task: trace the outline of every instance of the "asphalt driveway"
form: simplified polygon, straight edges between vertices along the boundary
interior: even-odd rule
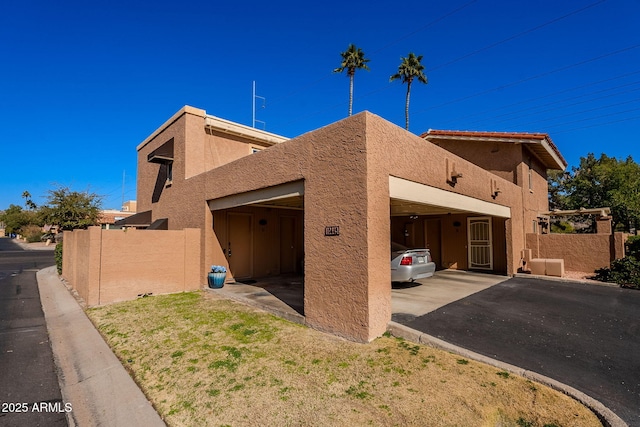
[[[640,426],[640,291],[609,286],[515,277],[421,316],[395,319],[399,323],[484,355],[555,379],[582,391],[601,402],[632,426]]]

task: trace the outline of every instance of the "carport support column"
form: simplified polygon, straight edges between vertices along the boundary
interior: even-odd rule
[[[368,342],[383,334],[391,317],[391,297],[389,255],[389,214],[388,175],[373,181],[367,166],[369,162],[365,129],[367,115],[362,114],[343,120],[338,127],[333,125],[315,132],[318,143],[313,145],[308,174],[305,181],[305,233],[305,297],[304,306],[306,321],[311,326],[355,341]]]

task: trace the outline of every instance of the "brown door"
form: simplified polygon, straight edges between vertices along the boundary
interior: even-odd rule
[[[280,274],[289,273],[294,273],[296,269],[295,231],[295,218],[291,217],[280,217]]]
[[[228,213],[227,220],[228,228],[227,233],[228,237],[227,252],[227,258],[229,263],[229,267],[234,278],[238,279],[251,277],[253,273],[252,270],[253,263],[252,248],[252,218],[251,214],[237,213]]]
[[[426,246],[430,251],[431,257],[437,268],[442,268],[441,257],[441,223],[440,219],[425,219],[425,238]]]

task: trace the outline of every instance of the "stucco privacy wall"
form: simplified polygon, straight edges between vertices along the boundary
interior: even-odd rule
[[[135,299],[138,295],[150,293],[161,294],[200,289],[200,230],[188,229],[172,231],[122,230],[103,230],[99,227],[91,227],[86,230],[65,231],[63,241],[63,276],[90,307],[119,301]]]
[[[612,260],[624,257],[624,233],[604,234],[536,234],[530,233],[526,235],[527,243],[527,248],[532,250],[532,258],[563,259],[565,270],[583,272],[593,272],[598,269],[610,266]]]
[[[86,230],[65,231],[63,235],[63,256],[62,275],[67,281],[78,293],[88,306],[99,304],[99,287],[95,285],[99,283],[100,267],[100,262],[99,258],[100,250],[99,239],[100,231],[100,227],[91,227]]]

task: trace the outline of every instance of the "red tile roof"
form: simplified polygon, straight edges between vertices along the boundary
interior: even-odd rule
[[[420,135],[421,138],[427,139],[431,136],[436,137],[457,137],[472,138],[503,139],[506,143],[510,140],[523,140],[540,141],[540,143],[547,142],[549,147],[560,161],[564,169],[568,164],[548,134],[544,133],[507,132],[466,131],[436,130],[432,129]]]
[[[134,215],[134,212],[127,212],[115,211],[117,212],[109,211],[102,211],[99,215],[98,220],[99,224],[114,224],[117,220],[128,217]]]
[[[440,130],[430,130],[422,134],[421,137],[423,138],[429,135],[450,136],[460,136],[486,138],[507,138],[530,139],[542,139],[546,138],[550,140],[549,134],[543,133],[535,133],[513,132],[497,132],[475,131],[462,131]]]

